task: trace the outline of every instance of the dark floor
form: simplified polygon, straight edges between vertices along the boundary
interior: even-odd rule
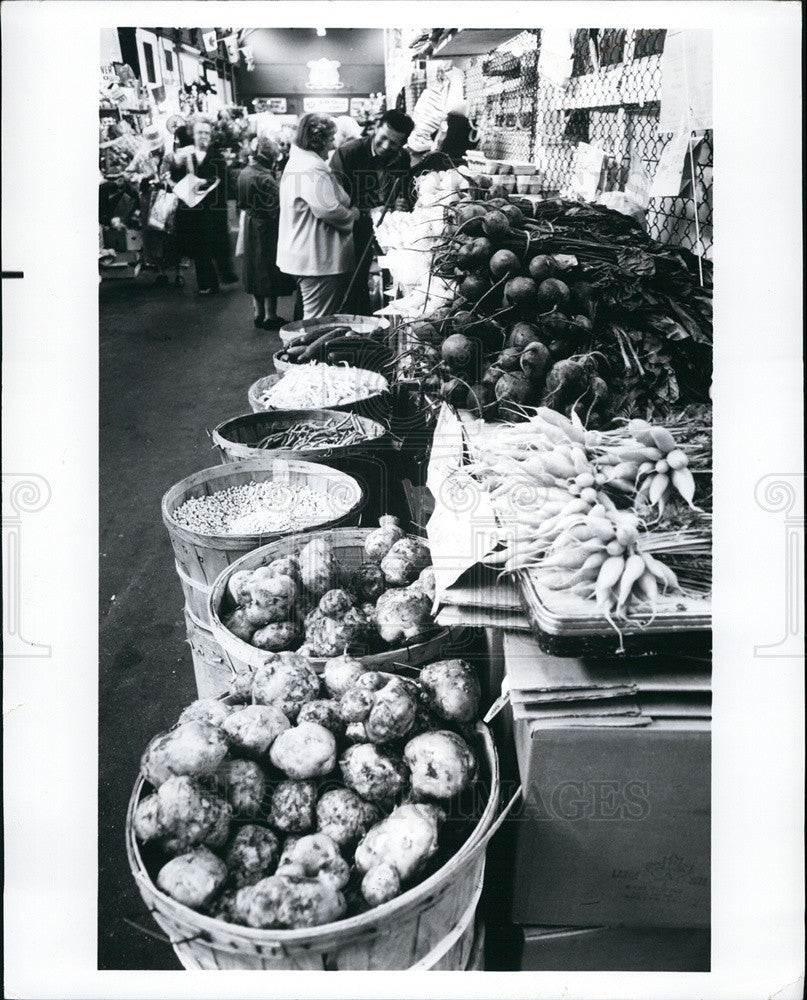
[[[99,712],[101,772],[99,782],[99,909],[98,964],[101,969],[180,969],[171,948],[128,925],[127,919],[157,930],[140,899],[128,866],[124,845],[125,808],[138,770],[139,757],[150,737],[174,721],[181,708],[195,697],[194,676],[182,612],[183,600],[168,536],[159,513],[164,491],[188,474],[219,463],[206,432],[228,417],[248,412],[247,389],[252,382],[271,371],[271,354],[280,347],[277,335],[253,329],[251,298],[237,288],[206,299],[196,296],[191,267],[184,287],[155,285],[153,276],[143,274],[136,280],[100,284],[100,553]],[[291,299],[281,301],[281,312],[291,318]]]

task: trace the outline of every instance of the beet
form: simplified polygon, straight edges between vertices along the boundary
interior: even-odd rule
[[[519,360],[519,364],[523,373],[533,381],[543,383],[550,360],[550,354],[548,349],[542,342],[537,341],[529,344],[523,351]]]
[[[475,302],[490,288],[490,282],[478,275],[470,274],[460,283],[460,292],[468,301]]]
[[[546,278],[538,287],[538,303],[540,311],[546,311],[555,307],[563,309],[568,305],[570,297],[570,291],[568,286],[563,282],[554,278]]]
[[[577,327],[581,334],[592,333],[593,325],[590,319],[586,315],[574,315],[571,321],[574,326]]]
[[[523,277],[516,277],[505,283],[504,294],[506,301],[516,307],[519,312],[526,314],[535,310],[537,299],[537,289],[532,279]]]
[[[474,342],[462,334],[456,333],[446,338],[441,347],[441,355],[445,363],[453,370],[464,370],[470,367],[471,363],[478,354]]]
[[[486,235],[492,239],[500,239],[510,233],[510,224],[506,215],[501,211],[496,209],[487,212],[482,219],[482,227]]]
[[[467,394],[466,406],[475,416],[484,419],[490,419],[493,417],[497,401],[495,391],[493,385],[486,383],[481,383],[471,387]]]
[[[505,215],[512,227],[520,226],[524,219],[523,213],[521,211],[518,207],[511,203],[501,207],[500,211]]]
[[[516,197],[511,199],[510,203],[520,209],[524,218],[531,218],[533,215],[533,204],[529,199]]]
[[[428,344],[435,344],[440,342],[440,335],[437,329],[432,323],[424,321],[418,321],[413,323],[410,329],[413,337],[419,341]]]
[[[471,179],[471,183],[477,188],[486,190],[492,188],[492,181],[486,174],[477,174]]]
[[[582,281],[573,283],[570,287],[570,303],[572,310],[576,313],[582,314],[593,320],[596,312],[595,290],[593,286],[586,282]]]
[[[453,333],[462,333],[466,326],[473,322],[475,318],[471,312],[461,308],[450,317],[450,324]]]
[[[474,239],[470,247],[470,260],[487,264],[493,253],[493,247],[490,241],[482,235]]]
[[[500,202],[505,204],[509,203],[506,189],[501,184],[495,183],[491,183],[489,190],[488,204],[495,202]]]
[[[578,331],[574,329],[565,315],[557,310],[553,311],[541,317],[541,323],[543,328],[552,339],[569,339],[576,341],[579,337]]]
[[[555,408],[565,405],[581,396],[588,386],[588,379],[585,371],[581,364],[570,359],[556,362],[547,375],[544,400]]]
[[[440,391],[441,398],[449,404],[459,408],[464,408],[466,403],[468,393],[466,384],[458,379],[452,378],[442,384]]]
[[[540,340],[539,332],[535,326],[525,322],[518,322],[513,327],[511,331],[507,342],[508,346],[518,350],[522,350],[532,343]]]
[[[473,218],[482,217],[485,213],[485,208],[474,203],[469,203],[456,206],[454,211],[457,222],[461,224]]]
[[[539,254],[533,257],[529,264],[529,273],[535,282],[539,284],[557,273],[551,255]]]
[[[496,364],[492,364],[485,372],[480,383],[488,385],[492,388],[498,380],[504,373],[504,369]]]
[[[519,362],[521,351],[513,347],[509,347],[502,351],[496,360],[495,364],[506,372],[516,371],[519,366]]]
[[[515,275],[520,269],[520,261],[514,252],[503,248],[492,255],[489,265],[492,274],[495,279],[499,279],[507,275]]]
[[[550,342],[548,346],[551,357],[555,360],[560,360],[568,357],[573,353],[575,348],[573,343],[565,339],[555,339]]]
[[[495,383],[495,392],[500,415],[509,419],[526,419],[521,407],[532,405],[537,398],[534,385],[519,371],[518,373],[506,373]]]

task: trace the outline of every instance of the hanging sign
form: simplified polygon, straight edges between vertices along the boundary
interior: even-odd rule
[[[306,84],[306,88],[314,90],[343,90],[344,84],[340,78],[339,71],[341,62],[322,58],[318,60],[307,61],[307,66],[309,70],[309,78]]]
[[[238,63],[240,58],[239,48],[236,34],[232,34],[223,39],[226,49],[229,61],[232,63]]]
[[[214,52],[217,48],[218,44],[216,30],[202,31],[202,38],[204,46],[206,52]]]
[[[675,133],[706,130],[713,128],[712,95],[712,30],[668,30],[661,59],[661,73],[659,131]]]
[[[634,152],[631,156],[628,176],[625,185],[625,193],[636,205],[645,210],[649,206],[651,179],[644,160],[638,153]]]
[[[573,193],[583,199],[592,201],[596,196],[605,155],[603,150],[589,144],[581,142],[576,147],[573,163],[573,171],[570,186]]]
[[[541,76],[560,89],[565,89],[571,76],[573,60],[573,50],[571,33],[568,29],[558,28],[550,28],[541,30],[541,38],[538,70]]]
[[[651,193],[653,198],[668,197],[676,197],[680,194],[685,159],[688,149],[690,136],[688,132],[682,132],[672,137],[666,144],[660,156],[653,182]]]
[[[269,97],[260,100],[260,108],[256,99],[255,103],[256,111],[258,110],[275,114],[285,114],[287,111],[287,99],[284,97]]]
[[[347,97],[304,97],[303,102],[304,112],[311,113],[344,114],[348,112],[349,103]]]

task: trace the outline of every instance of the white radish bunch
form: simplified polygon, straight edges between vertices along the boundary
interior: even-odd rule
[[[652,425],[641,419],[629,420],[626,428],[632,437],[599,446],[595,460],[598,476],[604,476],[607,487],[629,495],[636,495],[642,504],[657,505],[663,511],[664,502],[675,489],[694,510],[695,481],[689,466],[688,456],[677,445],[672,435],[666,428]]]

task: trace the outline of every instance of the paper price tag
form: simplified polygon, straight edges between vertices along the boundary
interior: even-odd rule
[[[673,136],[667,143],[659,159],[653,182],[651,194],[653,198],[668,197],[677,197],[680,193],[683,174],[685,157],[687,153],[690,135],[687,131]]]

